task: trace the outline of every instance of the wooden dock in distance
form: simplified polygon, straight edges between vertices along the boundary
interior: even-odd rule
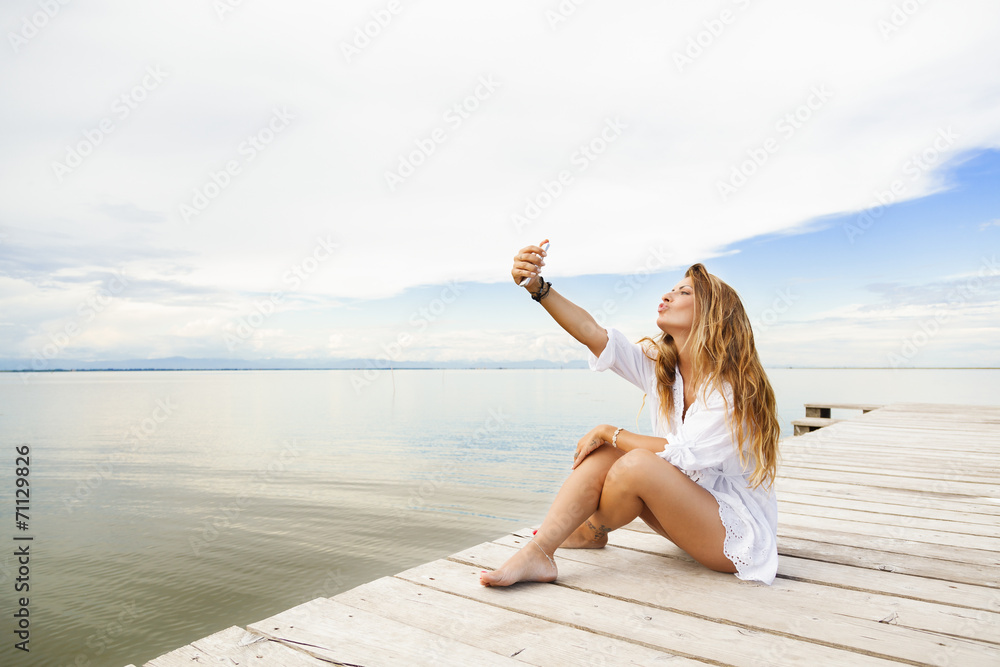
[[[1000,666],[1000,407],[897,403],[783,442],[778,487],[780,569],[773,586],[757,586],[703,568],[639,521],[613,533],[605,550],[558,550],[559,579],[553,584],[521,584],[508,588],[483,588],[478,583],[478,571],[497,567],[532,535],[526,529],[327,598],[313,600],[242,629],[231,628],[145,663],[149,667],[216,664],[263,665],[555,665],[894,665]]]
[[[875,404],[817,403],[805,404],[806,418],[792,421],[792,425],[796,436],[811,432],[836,423],[841,420],[831,418],[832,409],[861,410],[865,414],[883,406]]]

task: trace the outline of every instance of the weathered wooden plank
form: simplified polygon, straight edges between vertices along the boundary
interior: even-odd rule
[[[954,424],[933,426],[924,424],[919,426],[895,424],[877,420],[870,415],[851,420],[842,420],[835,425],[810,434],[808,438],[787,438],[790,447],[808,447],[810,441],[817,441],[845,447],[863,447],[874,452],[883,449],[902,450],[909,442],[922,451],[932,451],[935,445],[940,447],[947,442],[947,451],[961,454],[979,454],[996,445],[1000,437],[995,433],[982,426],[973,426],[958,429]]]
[[[900,438],[899,444],[882,438],[865,443],[852,437],[849,441],[841,438],[829,439],[820,436],[834,427],[829,427],[798,436],[782,440],[779,446],[782,456],[799,453],[818,456],[838,456],[850,459],[857,458],[862,461],[867,458],[884,457],[893,461],[889,468],[911,456],[920,458],[924,460],[937,458],[938,465],[945,469],[958,469],[969,468],[970,464],[965,462],[967,456],[972,463],[986,459],[988,464],[992,464],[995,472],[995,462],[990,458],[1000,446],[996,444],[983,445],[979,451],[960,451],[948,449],[948,458],[942,457],[941,442],[948,442],[954,435],[947,438],[938,438],[936,444],[924,443],[912,438]]]
[[[930,442],[934,439],[940,441],[942,436],[962,440],[954,444],[960,449],[979,443],[996,443],[997,434],[992,430],[996,425],[972,423],[972,421],[960,422],[951,419],[934,421],[887,417],[881,410],[879,413],[869,414],[849,420],[843,420],[829,433],[824,433],[823,437],[833,439],[856,435],[859,441],[881,440],[885,438],[897,439],[901,436],[910,437],[918,441]]]
[[[316,657],[331,661],[364,665],[412,665],[416,664],[465,666],[472,665],[517,665],[519,661],[423,630],[325,598],[318,598],[248,626],[248,630],[296,647],[300,650]]]
[[[971,514],[980,515],[991,521],[996,521],[1000,515],[1000,504],[966,496],[940,493],[928,489],[891,489],[872,487],[848,483],[801,480],[784,477],[779,475],[776,485],[776,491],[792,491],[848,499],[860,500],[872,505],[885,504],[906,506],[912,508],[940,509],[960,513],[964,516]]]
[[[144,667],[190,667],[191,665],[206,664],[211,664],[215,659],[210,656],[203,651],[195,648],[191,645],[185,645],[153,660],[144,663]]]
[[[861,621],[878,621],[896,613],[899,618],[898,624],[912,629],[1000,643],[1000,614],[881,594],[786,579],[773,583],[767,596],[770,606],[792,613],[798,608],[805,610],[822,601],[823,613],[842,618],[854,618]],[[664,577],[683,577],[684,589],[697,597],[712,596],[718,585],[717,574],[692,561],[680,561],[644,550],[629,549],[632,553],[624,555],[616,553],[604,555],[594,550],[557,550],[557,563],[570,559],[608,567],[607,579],[616,579],[622,566],[649,573],[652,580]],[[760,594],[743,585],[728,594],[731,604],[751,604],[760,599]],[[526,540],[510,535],[493,542],[517,548]],[[634,539],[638,534],[633,532],[616,538],[623,540]],[[705,613],[704,606],[689,609],[695,613]],[[609,546],[607,550],[621,550],[620,546]],[[671,589],[677,592],[677,585]]]
[[[778,577],[820,584],[950,605],[957,607],[996,612],[1000,612],[1000,591],[994,588],[942,580],[801,558],[782,553],[779,557]],[[633,528],[631,525],[611,533],[609,544],[693,562],[692,558],[671,542],[652,532],[645,526]],[[566,551],[558,551],[557,555],[562,556]]]
[[[779,531],[778,549],[780,554],[857,567],[938,579],[949,582],[958,582],[995,588],[1000,588],[994,568],[986,566],[953,561],[947,561],[901,553],[878,551],[856,546],[838,544],[830,533],[818,534],[813,538],[784,534]]]
[[[778,536],[810,539],[894,554],[902,553],[949,562],[955,562],[992,568],[1000,568],[1000,552],[971,548],[953,544],[956,540],[952,540],[946,544],[937,544],[915,541],[904,536],[898,538],[885,535],[863,535],[857,526],[830,525],[836,523],[834,519],[825,519],[814,521],[799,521],[802,517],[788,515],[781,518],[778,525]]]
[[[883,404],[859,403],[805,403],[806,417],[820,417],[829,416],[829,414],[820,414],[819,411],[824,410],[837,409],[860,410],[866,413],[883,407]]]
[[[871,505],[866,509],[857,508],[845,509],[830,504],[822,505],[815,504],[824,500],[815,496],[812,502],[799,502],[804,498],[800,495],[796,501],[778,493],[778,508],[779,516],[790,514],[819,518],[827,518],[863,522],[892,527],[900,526],[954,534],[987,537],[1000,540],[1000,524],[978,523],[970,523],[952,519],[945,520],[920,516],[918,512],[906,514],[896,514],[877,510],[884,509],[884,505],[877,508]]]
[[[169,667],[218,664],[252,666],[282,665],[284,667],[310,667],[327,666],[331,664],[285,645],[248,632],[236,626],[228,628],[145,663],[143,667]]]
[[[864,513],[874,513],[887,516],[922,517],[939,521],[943,524],[956,524],[962,528],[961,532],[991,535],[1000,527],[1000,518],[993,515],[962,511],[951,511],[934,507],[916,507],[895,503],[864,501],[853,498],[843,498],[819,491],[812,493],[778,489],[777,494],[779,508],[783,502],[809,506],[823,505],[832,509],[852,510]]]
[[[857,456],[839,456],[833,457],[808,454],[791,455],[782,453],[781,468],[805,468],[825,471],[854,473],[861,472],[869,474],[911,478],[933,482],[941,480],[953,482],[967,482],[1000,488],[1000,475],[983,467],[978,467],[971,463],[959,465],[953,462],[943,465],[941,461],[921,466],[916,464],[895,464],[891,461]],[[910,484],[909,488],[913,488],[916,484]]]
[[[845,463],[855,466],[864,466],[868,468],[901,471],[927,472],[969,476],[976,481],[1000,481],[1000,466],[994,454],[968,454],[958,458],[943,460],[940,453],[927,452],[926,456],[912,450],[903,457],[899,452],[886,450],[859,452],[842,447],[830,448],[824,446],[822,449],[781,447],[781,459],[783,463],[809,466],[818,465],[825,467],[843,467]]]
[[[886,666],[898,663],[856,652],[842,650],[794,638],[791,633],[774,634],[688,614],[674,612],[662,606],[647,605],[613,596],[598,595],[573,587],[572,582],[587,581],[602,574],[602,568],[578,562],[565,562],[558,584],[521,584],[508,588],[490,588],[472,585],[481,567],[449,561],[439,561],[415,567],[395,576],[516,612],[528,614],[603,635],[635,642],[718,664],[752,667],[813,664],[851,667]]]
[[[954,461],[960,462],[967,458],[981,461],[989,458],[991,448],[996,448],[996,443],[976,442],[975,438],[953,434],[944,440],[939,434],[929,438],[876,428],[867,428],[861,433],[856,434],[841,425],[835,429],[831,428],[813,432],[806,437],[786,438],[781,443],[782,452],[806,452],[818,455],[829,453],[841,453],[856,456],[877,456],[894,457],[897,463],[905,463],[909,456],[921,457],[925,459],[937,459],[939,464],[949,462],[952,454],[956,455]],[[976,445],[971,450],[950,447],[950,439],[964,437],[966,445]],[[946,451],[941,444],[945,442],[949,443]]]
[[[780,473],[782,477],[804,480],[845,483],[849,483],[877,488],[900,489],[914,489],[925,485],[937,492],[968,496],[975,498],[993,498],[1000,499],[1000,484],[936,479],[936,480],[904,475],[895,475],[882,471],[867,472],[862,470],[846,471],[827,471],[786,464],[782,464]]]
[[[781,514],[781,524],[788,528],[794,526],[851,533],[865,542],[869,542],[868,537],[892,539],[933,545],[932,552],[921,554],[936,557],[945,557],[939,554],[943,550],[948,552],[946,560],[959,560],[1000,565],[1000,539],[992,537],[931,530],[905,525],[902,520],[894,525],[865,522],[854,518],[846,519],[789,512]],[[965,552],[958,552],[958,548],[979,550],[987,553],[964,555]]]
[[[334,596],[336,601],[497,653],[514,657],[527,664],[545,667],[552,665],[657,665],[667,663],[680,667],[704,667],[704,663],[621,639],[588,632],[572,626],[521,613],[394,577],[385,577]],[[479,584],[475,572],[464,582]]]
[[[836,426],[812,433],[806,438],[785,438],[789,448],[810,448],[815,441],[833,447],[855,449],[860,452],[885,450],[900,451],[910,446],[922,453],[931,454],[936,448],[941,451],[942,443],[948,442],[948,452],[954,452],[960,455],[981,455],[996,445],[997,438],[992,436],[988,437],[979,431],[947,432],[942,430],[908,429],[885,424],[867,424],[856,421],[842,421]]]
[[[917,556],[907,553],[894,553],[867,548],[840,544],[837,540],[838,533],[817,533],[818,537],[811,539],[782,534],[780,518],[778,550],[780,556],[791,556],[804,559],[901,574],[988,587],[992,589],[998,588],[996,568],[988,566]],[[654,532],[649,527],[632,523],[630,529]]]
[[[745,585],[733,576],[713,572],[699,565],[625,549],[607,550],[570,550],[570,558],[557,558],[557,564],[570,572],[562,585],[631,602],[718,620],[760,632],[791,635],[825,645],[889,659],[922,662],[935,655],[958,664],[979,664],[995,656],[995,647],[976,641],[879,621],[894,618],[895,606],[879,599],[849,615],[832,611],[829,588],[814,585],[811,592],[805,585],[798,586],[799,596],[783,591],[780,583],[770,587]],[[488,542],[450,557],[457,561],[498,567],[514,552],[514,548]],[[582,573],[577,569],[584,559],[597,570]],[[964,610],[970,615],[988,613]]]
[[[794,420],[791,423],[794,429],[794,435],[797,436],[838,423],[841,420],[829,418],[811,417],[805,417],[807,418]]]
[[[995,444],[997,438],[995,432],[990,431],[988,426],[968,423],[963,425],[950,420],[934,422],[926,421],[915,423],[883,418],[878,413],[850,420],[843,420],[829,433],[825,433],[822,437],[831,439],[856,437],[859,442],[880,442],[886,439],[897,440],[901,437],[908,437],[920,442],[942,441],[942,437],[956,440],[957,451],[972,451],[984,444]]]

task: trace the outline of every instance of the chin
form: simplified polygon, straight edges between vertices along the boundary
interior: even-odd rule
[[[656,324],[661,331],[676,338],[678,334],[682,333],[689,329],[689,325],[682,324],[661,316],[657,318]]]

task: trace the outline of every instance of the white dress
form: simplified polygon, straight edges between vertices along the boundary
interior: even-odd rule
[[[745,472],[726,421],[727,409],[725,398],[714,388],[703,399],[700,391],[684,416],[683,399],[683,380],[678,369],[673,390],[674,403],[672,427],[661,413],[654,362],[646,357],[640,344],[630,342],[618,329],[607,327],[609,341],[599,358],[589,353],[590,370],[603,371],[609,368],[644,391],[650,404],[653,434],[668,441],[663,451],[656,453],[711,493],[719,503],[719,514],[726,531],[723,552],[736,565],[738,578],[771,584],[775,578],[778,560],[776,543],[777,507],[774,492],[761,486],[752,490],[747,483],[753,471],[752,464]],[[732,389],[727,383],[724,388],[731,406]]]

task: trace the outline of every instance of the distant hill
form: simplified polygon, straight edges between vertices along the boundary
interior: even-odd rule
[[[386,360],[367,359],[239,359],[169,357],[153,359],[134,359],[103,361],[86,361],[70,359],[50,359],[42,361],[27,359],[0,359],[0,371],[83,371],[106,370],[287,370],[368,369],[389,369]],[[562,363],[543,360],[517,361],[461,360],[448,362],[434,362],[404,361],[392,362],[392,369],[585,369],[589,366],[583,359]]]

